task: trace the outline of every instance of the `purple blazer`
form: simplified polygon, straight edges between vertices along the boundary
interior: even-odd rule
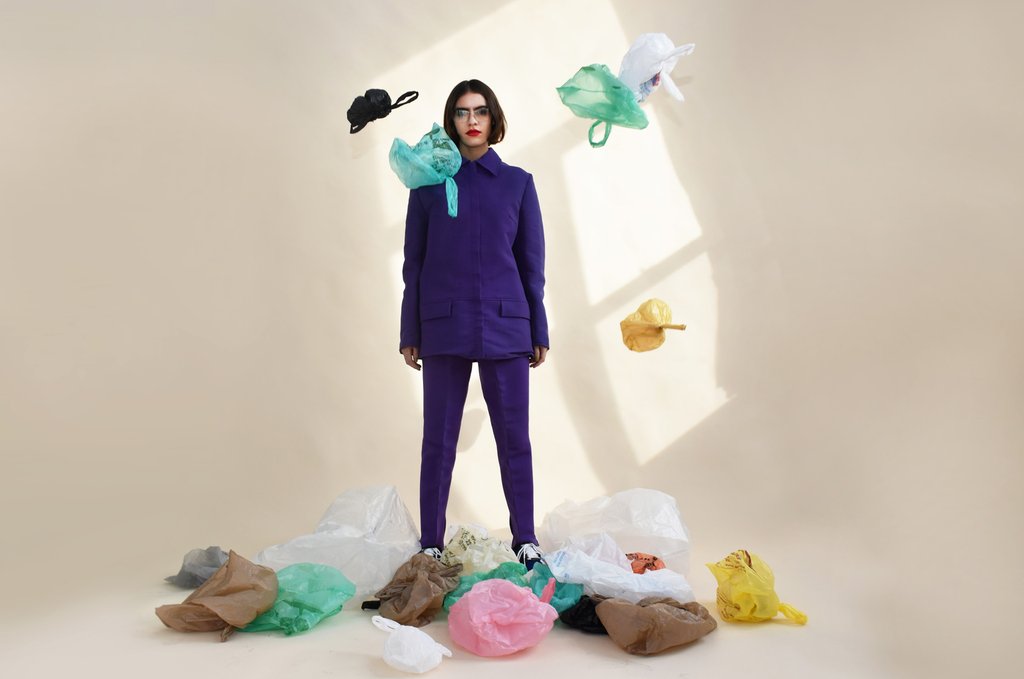
[[[448,216],[444,183],[411,190],[406,221],[403,274],[404,288],[401,312],[400,347],[418,346],[421,356],[454,355],[472,359],[497,359],[531,355],[534,345],[550,347],[544,303],[544,235],[539,203],[532,175],[519,168],[505,164],[491,148],[478,161],[464,161],[454,178],[458,187],[458,217]]]

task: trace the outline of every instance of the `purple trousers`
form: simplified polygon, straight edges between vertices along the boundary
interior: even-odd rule
[[[424,418],[420,480],[421,547],[442,547],[446,525],[446,511],[464,407],[473,361],[457,356],[438,355],[423,358]],[[528,541],[535,543],[532,454],[528,428],[529,392],[529,358],[477,361],[481,384],[495,438],[503,488],[510,515],[510,525],[514,546]]]

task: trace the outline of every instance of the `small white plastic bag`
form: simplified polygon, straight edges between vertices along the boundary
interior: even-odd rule
[[[683,101],[684,97],[670,76],[679,58],[691,54],[696,44],[690,43],[676,47],[665,33],[646,33],[639,36],[625,55],[620,68],[619,79],[632,90],[638,101],[643,102],[658,85],[663,83],[669,94],[679,101]]]
[[[412,673],[423,673],[435,668],[441,663],[443,657],[452,657],[452,651],[433,640],[428,634],[417,628],[400,624],[380,616],[373,616],[372,621],[376,627],[390,633],[384,644],[383,657],[386,664],[401,671]]]
[[[628,552],[643,552],[660,557],[668,568],[685,575],[689,573],[690,549],[689,535],[673,497],[656,490],[638,488],[620,492],[611,496],[600,496],[583,503],[567,500],[546,515],[538,531],[541,546],[546,551],[553,551],[568,544],[572,538],[578,539],[601,533],[608,533],[618,545]]]

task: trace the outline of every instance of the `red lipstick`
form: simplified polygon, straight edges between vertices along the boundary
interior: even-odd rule
[[[467,136],[475,137],[480,135],[482,133],[478,130],[470,130],[466,132]]]

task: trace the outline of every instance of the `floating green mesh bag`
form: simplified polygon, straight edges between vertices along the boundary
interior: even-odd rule
[[[457,588],[446,595],[443,605],[445,611],[449,611],[451,607],[455,603],[477,583],[484,580],[495,579],[502,579],[510,581],[516,585],[524,587],[528,586],[526,577],[527,571],[526,566],[518,562],[505,562],[492,570],[461,577]]]
[[[326,618],[334,615],[340,611],[344,603],[354,595],[356,587],[337,568],[320,564],[300,563],[288,566],[277,572],[279,588],[277,598],[272,608],[259,616],[240,631],[247,632],[280,630],[289,635],[309,630]]]
[[[390,166],[406,187],[410,189],[445,183],[448,208],[448,214],[452,217],[456,217],[458,212],[458,197],[457,186],[453,178],[461,166],[462,157],[457,146],[439,125],[435,123],[432,128],[413,148],[399,138],[394,139],[389,155]]]
[[[562,102],[577,116],[597,120],[589,129],[588,138],[591,146],[596,148],[604,145],[609,137],[612,125],[616,125],[638,129],[644,129],[648,124],[647,117],[638,105],[634,93],[603,64],[593,64],[581,68],[573,77],[557,90]],[[598,142],[594,140],[595,129],[603,122],[605,126],[604,135]]]
[[[583,594],[583,586],[579,584],[556,581],[554,595],[548,603],[560,613],[574,606],[579,601]],[[529,587],[539,598],[548,582],[553,576],[548,566],[542,562],[535,564],[531,572]]]

